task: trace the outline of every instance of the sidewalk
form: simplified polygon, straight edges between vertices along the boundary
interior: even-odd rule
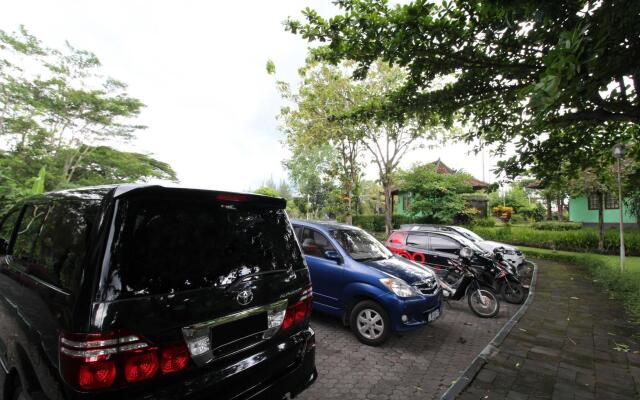
[[[596,283],[582,274],[579,268],[546,261],[538,261],[538,278],[534,301],[524,316],[511,331],[497,352],[481,370],[470,385],[458,398],[464,399],[640,399],[640,328],[631,324],[619,303],[609,299],[607,293]]]

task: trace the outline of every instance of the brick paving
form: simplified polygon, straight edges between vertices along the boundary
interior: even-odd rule
[[[503,303],[498,318],[480,319],[473,314],[465,301],[454,301],[445,306],[444,315],[430,326],[411,332],[393,336],[381,347],[371,347],[360,344],[350,331],[339,320],[314,313],[311,324],[317,335],[317,363],[319,378],[314,385],[297,398],[305,400],[318,399],[439,399],[444,392],[517,310],[518,306]]]
[[[514,327],[496,353],[492,355],[471,384],[458,398],[462,400],[473,399],[621,399],[640,399],[640,327],[629,322],[619,302],[611,299],[603,288],[583,274],[578,267],[540,261],[536,291],[533,303],[524,316]]]

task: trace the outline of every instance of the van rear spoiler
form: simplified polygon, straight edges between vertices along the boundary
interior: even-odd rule
[[[119,185],[114,189],[113,198],[127,198],[135,196],[145,196],[162,195],[162,196],[191,197],[201,199],[206,198],[227,203],[245,202],[261,204],[283,209],[286,208],[286,200],[281,198],[249,193],[221,191],[200,189],[189,188],[174,186],[152,185]]]

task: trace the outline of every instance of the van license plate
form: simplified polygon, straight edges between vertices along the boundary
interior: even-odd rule
[[[438,309],[434,311],[430,313],[429,312],[428,318],[428,322],[431,322],[439,318],[440,314],[440,310]]]

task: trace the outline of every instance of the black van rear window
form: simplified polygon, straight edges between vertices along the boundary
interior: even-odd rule
[[[284,210],[265,206],[258,203],[221,203],[217,201],[200,201],[172,199],[151,199],[146,197],[120,201],[115,223],[114,239],[111,246],[110,267],[106,288],[108,299],[169,293],[193,289],[227,285],[244,275],[277,270],[298,269],[304,266],[302,257]]]

